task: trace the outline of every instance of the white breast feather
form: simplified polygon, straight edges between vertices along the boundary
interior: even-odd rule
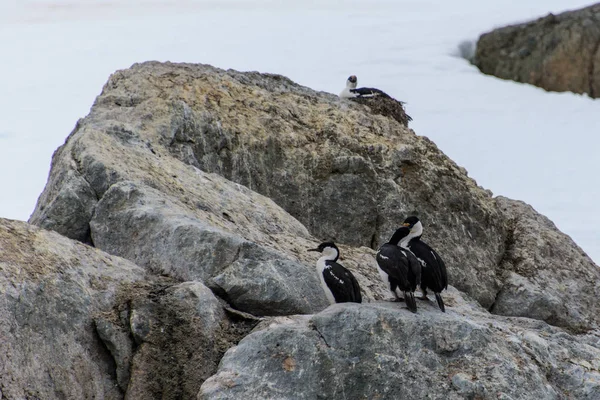
[[[324,278],[323,272],[327,267],[325,257],[323,257],[318,260],[316,265],[317,269],[317,273],[319,277],[321,285],[330,304],[336,304],[335,299],[331,290],[327,285]]]

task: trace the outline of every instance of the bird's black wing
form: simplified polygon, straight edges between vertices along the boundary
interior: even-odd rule
[[[445,263],[438,253],[430,247],[431,251],[438,261],[440,265],[440,270],[439,268],[440,276],[440,281],[442,284],[442,288],[447,289],[448,284],[447,269]]]
[[[384,92],[378,89],[374,88],[367,88],[363,87],[363,88],[350,89],[350,92],[356,94],[360,97],[384,97],[388,98],[391,97]]]
[[[427,280],[428,286],[435,292],[440,292],[447,288],[448,283],[447,278],[447,272],[445,264],[442,258],[426,243],[417,238],[415,238],[408,243],[408,247],[416,257],[424,261],[426,265],[422,273],[423,275],[422,280]]]
[[[398,246],[387,243],[381,246],[376,256],[376,259],[379,266],[391,279],[395,279],[398,283],[401,290],[406,291],[410,287],[408,273],[409,275],[409,267],[407,259]]]
[[[332,261],[326,261],[327,267],[323,270],[323,274],[325,282],[332,292],[336,303],[349,302],[361,302],[362,298],[359,285],[352,273],[340,264]]]
[[[362,303],[362,296],[360,286],[357,280],[352,273],[348,270],[347,271],[348,277],[350,280],[352,284],[353,288],[353,302],[360,303]]]
[[[402,249],[407,258],[409,262],[409,279],[412,285],[413,285],[412,290],[416,290],[416,287],[421,284],[421,278],[422,270],[420,261],[417,258],[411,251],[406,249]]]

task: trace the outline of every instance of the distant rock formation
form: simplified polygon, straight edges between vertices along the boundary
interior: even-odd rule
[[[474,63],[482,72],[502,78],[535,85],[550,91],[570,91],[576,93],[586,93],[593,98],[600,97],[600,3],[579,10],[567,12],[556,15],[551,14],[535,21],[496,29],[481,36],[477,44]]]
[[[295,398],[295,393],[320,393],[331,399],[357,392],[367,398],[393,399],[400,393],[445,393],[448,399],[499,396],[503,398],[597,396],[600,377],[600,304],[600,268],[548,220],[523,202],[491,196],[434,145],[391,118],[375,114],[363,106],[298,85],[279,75],[225,71],[204,65],[147,62],[113,74],[90,111],[54,155],[50,177],[30,221],[97,249],[23,223],[0,220],[0,289],[6,296],[0,304],[0,337],[9,347],[0,357],[0,398],[202,398]],[[441,313],[434,302],[419,301],[416,317],[401,305],[378,302],[391,295],[379,278],[373,250],[410,214],[418,214],[426,228],[426,238],[447,260],[451,286],[444,296],[448,313]],[[353,272],[362,287],[365,304],[328,306],[314,269],[315,255],[306,251],[324,239],[339,242],[344,265]]]

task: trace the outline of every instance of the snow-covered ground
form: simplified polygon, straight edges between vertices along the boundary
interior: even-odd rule
[[[360,85],[376,86],[408,103],[407,108],[414,121],[411,126],[419,135],[426,135],[482,185],[497,194],[526,201],[552,220],[600,263],[600,145],[599,101],[572,94],[545,93],[542,89],[488,77],[455,55],[459,42],[500,26],[591,4],[580,0],[452,0],[372,0],[368,1],[304,0],[136,0],[132,1],[72,0],[1,0],[0,11],[0,217],[27,220],[45,184],[53,151],[62,144],[78,118],[85,116],[111,72],[147,60],[208,63],[218,67],[279,73],[312,88],[338,94],[350,74],[358,75]]]

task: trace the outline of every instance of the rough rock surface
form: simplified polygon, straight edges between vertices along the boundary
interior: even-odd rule
[[[598,266],[566,235],[559,231],[549,219],[538,213],[530,206],[522,202],[498,196],[497,201],[509,224],[509,233],[507,250],[500,266],[504,277],[504,283],[490,311],[503,315],[522,316],[543,320],[554,325],[564,326],[576,331],[590,328],[590,322],[596,320],[600,312],[600,285],[598,279]]]
[[[567,12],[557,15],[551,14],[532,22],[505,27],[494,30],[481,36],[477,44],[474,63],[482,72],[502,78],[535,85],[550,91],[571,91],[577,93],[586,93],[593,98],[600,97],[600,4],[596,4],[580,10]]]
[[[197,400],[254,399],[572,399],[594,399],[600,397],[600,335],[586,335],[584,345],[577,338],[542,322],[523,318],[492,317],[453,290],[453,309],[445,314],[439,312],[433,303],[412,314],[392,303],[372,303],[367,305],[337,304],[316,315],[277,321],[251,334],[226,353],[219,367],[219,372],[204,383]]]
[[[514,241],[514,217],[424,137],[420,137],[392,119],[372,114],[363,106],[303,87],[281,76],[220,70],[209,66],[149,62],[113,74],[88,115],[55,154],[49,180],[30,221],[124,257],[156,273],[163,273],[180,280],[200,279],[238,309],[262,315],[304,313],[322,310],[325,304],[314,275],[314,256],[304,250],[324,238],[360,247],[342,247],[344,262],[356,273],[368,299],[380,299],[387,294],[377,275],[370,251],[386,240],[407,214],[418,214],[427,228],[424,238],[445,257],[450,273],[450,283],[488,307],[504,314],[531,316],[576,329],[595,326],[599,318],[594,310],[578,306],[579,299],[590,305],[600,279],[598,268],[584,256],[571,258],[570,247],[554,246],[569,239],[564,234],[542,235],[548,242]],[[512,300],[523,297],[508,271],[517,271],[520,261],[512,257],[522,245],[524,254],[532,254],[532,244],[562,249],[547,255],[554,266],[567,258],[582,265],[586,281],[572,280],[587,288],[574,298],[568,293],[537,291],[538,295],[525,298],[528,303],[513,312]],[[535,304],[554,304],[558,301],[574,312],[538,313]],[[558,280],[563,271],[548,267],[545,278]],[[536,270],[524,279],[531,280],[540,272]],[[543,224],[538,229],[542,232],[549,228]]]
[[[113,74],[93,107],[54,156],[49,180],[30,221],[112,254],[21,223],[0,220],[0,340],[0,398],[214,399],[317,398],[503,398],[596,399],[600,393],[600,348],[598,299],[600,270],[568,237],[526,204],[508,199],[491,197],[430,142],[393,120],[370,112],[368,108],[302,87],[281,76],[220,70],[209,66],[150,62]],[[405,305],[371,302],[390,296],[378,274],[373,252],[408,214],[418,214],[427,228],[425,239],[443,255],[449,266],[451,287],[443,294],[448,312],[443,315],[433,302],[418,301],[418,314],[407,313]],[[316,254],[305,251],[323,239],[338,240],[342,263],[357,275],[366,304],[327,306],[314,269]],[[263,316],[255,332],[231,349],[260,321],[255,315]]]
[[[201,384],[214,373],[224,352],[248,333],[256,322],[229,319],[221,303],[208,288],[199,282],[186,282],[179,284],[167,281],[132,285],[122,290],[120,304],[111,311],[96,318],[97,331],[101,325],[107,326],[108,335],[101,337],[115,360],[118,382],[123,389],[125,399],[191,399],[197,394]]]
[[[108,254],[51,232],[20,222],[0,219],[0,391],[2,399],[123,399],[171,399],[194,398],[202,382],[214,373],[224,352],[246,334],[257,323],[230,316],[212,291],[199,282],[177,283],[170,279],[149,277],[143,269],[126,260]]]
[[[199,188],[192,208],[158,190],[128,181],[117,183],[111,186],[97,206],[91,225],[92,238],[95,245],[111,253],[125,257],[149,268],[152,272],[171,276],[183,281],[192,280],[203,280],[237,309],[257,315],[284,315],[292,313],[308,313],[325,307],[323,295],[313,268],[282,252],[255,243],[270,242],[271,238],[261,239],[261,231],[253,232],[250,228],[268,220],[266,234],[278,235],[282,233],[308,236],[306,230],[293,219],[278,221],[276,215],[259,207],[265,199],[238,185],[232,184],[220,177],[203,175],[199,171],[196,183]],[[212,222],[213,215],[201,210],[202,206],[214,208],[227,204],[231,209],[221,213],[233,231],[245,231],[244,237],[228,232]],[[247,221],[236,224],[240,219]],[[255,239],[250,241],[243,237]]]
[[[281,76],[220,70],[209,66],[149,62],[113,74],[86,119],[81,120],[63,147],[55,153],[49,182],[31,218],[30,222],[107,250],[153,270],[170,269],[169,263],[180,265],[181,280],[193,268],[201,280],[223,269],[230,260],[188,258],[185,248],[200,241],[189,239],[182,228],[178,231],[162,230],[169,224],[173,229],[181,215],[170,215],[167,207],[156,216],[154,208],[138,204],[129,208],[132,224],[114,247],[102,239],[102,226],[113,211],[102,197],[116,195],[111,186],[126,181],[155,189],[158,197],[177,205],[187,217],[217,232],[212,240],[226,243],[250,241],[269,251],[282,252],[312,267],[315,257],[303,250],[324,239],[376,249],[408,214],[418,213],[427,224],[427,238],[447,259],[454,285],[468,292],[484,305],[491,306],[499,287],[495,269],[504,252],[505,226],[493,199],[427,139],[416,135],[392,119],[370,113],[364,106],[302,87]],[[146,240],[144,251],[137,250],[136,215],[154,228],[154,239],[173,233],[169,241],[156,244]],[[319,305],[310,310],[298,309],[294,312],[318,311],[325,303],[311,300]],[[298,290],[310,294],[310,283]],[[75,217],[68,210],[79,210]]]
[[[377,246],[385,241],[407,215],[418,214],[427,228],[424,237],[447,261],[451,284],[477,300],[483,306],[501,314],[535,317],[576,330],[595,328],[600,318],[594,305],[600,279],[599,269],[568,238],[531,209],[525,214],[482,189],[425,137],[420,137],[392,119],[371,113],[364,106],[303,87],[277,75],[225,71],[204,65],[148,62],[112,75],[88,116],[80,121],[68,140],[55,154],[49,181],[30,221],[131,260],[152,272],[168,275],[180,281],[201,280],[237,309],[260,315],[280,315],[317,312],[326,306],[314,272],[315,255],[304,250],[327,238],[342,244],[342,262],[356,274],[367,299],[381,299],[389,294],[380,282],[372,255]],[[569,276],[569,290],[563,290],[565,269],[558,267],[567,261],[578,271]],[[530,268],[522,284],[514,279],[524,265],[536,265],[542,260],[545,268]],[[520,235],[536,233],[536,241]],[[545,305],[561,305],[550,312]]]
[[[113,360],[103,345],[93,326],[93,315],[110,309],[116,300],[119,285],[144,280],[145,272],[130,262],[107,254],[59,235],[21,222],[0,219],[0,348],[0,389],[3,399],[99,398],[116,399],[123,397],[114,379],[115,368]]]

